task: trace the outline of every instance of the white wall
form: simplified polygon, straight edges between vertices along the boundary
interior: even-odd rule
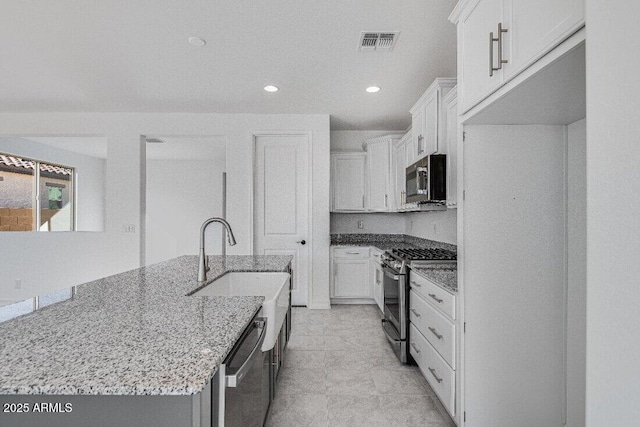
[[[463,319],[466,324],[464,373],[465,403],[469,425],[484,427],[495,426],[560,426],[564,407],[565,293],[566,188],[565,179],[566,128],[562,126],[465,126],[466,141],[463,149],[465,185],[463,249],[464,253],[463,288],[464,304]]]
[[[457,209],[450,209],[446,211],[418,212],[405,214],[406,234],[413,236],[431,240],[453,244],[457,244]]]
[[[220,154],[213,159],[195,160],[148,160],[146,167],[146,235],[145,239],[146,249],[145,265],[147,265],[187,254],[194,255],[198,253],[200,225],[208,218],[222,215],[222,174],[225,169],[224,146]],[[220,224],[210,224],[205,237],[207,255],[222,254],[222,230]]]
[[[572,427],[585,426],[586,324],[586,167],[586,120],[581,120],[568,126],[567,179],[567,294],[568,299],[567,314],[567,426]]]
[[[105,201],[105,174],[106,163],[104,159],[86,155],[18,137],[0,137],[0,152],[4,152],[38,160],[48,161],[75,168],[77,176],[76,186],[77,190],[77,231],[104,231]]]
[[[364,151],[361,144],[366,140],[385,135],[402,133],[402,131],[394,130],[375,130],[371,131],[331,131],[330,134],[331,143],[330,147],[332,152],[337,151]]]
[[[102,135],[108,138],[105,235],[87,239],[78,234],[70,234],[65,237],[54,235],[48,237],[60,253],[69,259],[82,256],[85,262],[75,268],[49,261],[47,248],[38,243],[39,234],[28,240],[22,238],[26,233],[2,233],[0,269],[5,273],[0,277],[1,299],[21,299],[104,275],[102,264],[114,272],[139,267],[141,259],[141,240],[139,232],[144,223],[144,199],[143,195],[145,155],[140,135],[226,135],[227,171],[228,184],[227,217],[233,226],[238,244],[228,248],[228,254],[249,254],[252,249],[251,183],[252,179],[252,132],[277,131],[291,131],[312,132],[312,192],[313,214],[311,242],[314,267],[310,304],[317,307],[327,307],[329,303],[329,176],[329,115],[288,115],[157,113],[0,113],[0,128],[5,135]],[[19,290],[14,289],[13,278],[29,277],[28,283]],[[129,224],[136,225],[136,234],[122,234],[122,226]],[[10,256],[5,256],[6,248],[12,248]]]
[[[588,46],[586,53],[587,79],[587,370],[587,409],[586,422],[588,427],[637,425],[640,418],[640,341],[638,332],[640,292],[640,147],[639,141],[640,81],[637,70],[640,65],[640,28],[637,24],[640,8],[640,2],[603,2],[599,0],[586,0]]]
[[[394,213],[367,213],[361,214],[353,213],[331,213],[331,233],[354,233],[359,234],[363,233],[384,234],[405,234],[406,228],[404,214]],[[359,220],[362,220],[364,228],[360,230],[357,226]]]

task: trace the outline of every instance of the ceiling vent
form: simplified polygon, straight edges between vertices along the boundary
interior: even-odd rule
[[[358,50],[363,51],[391,51],[393,48],[398,37],[399,31],[391,32],[366,32],[362,31]]]
[[[164,141],[158,138],[150,137],[148,138],[146,138],[146,142],[149,143],[164,143]]]

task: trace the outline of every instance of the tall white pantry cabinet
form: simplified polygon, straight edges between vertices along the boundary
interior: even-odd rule
[[[567,76],[558,73],[574,69],[568,76],[584,77],[584,13],[583,0],[460,0],[449,19],[458,27],[458,73],[457,112],[464,139],[458,141],[458,245],[459,311],[464,326],[459,369],[461,388],[457,408],[459,425],[477,427],[584,426],[584,387],[576,387],[585,377],[580,355],[585,353],[584,333],[567,327],[586,315],[584,301],[575,299],[576,289],[586,285],[571,280],[567,273],[575,267],[583,268],[584,248],[576,236],[584,234],[585,230],[566,232],[569,220],[580,222],[587,212],[583,209],[569,214],[568,205],[580,205],[586,196],[575,183],[586,180],[572,165],[585,161],[584,108],[563,112],[563,97],[576,95],[559,91],[548,96],[536,95]]]

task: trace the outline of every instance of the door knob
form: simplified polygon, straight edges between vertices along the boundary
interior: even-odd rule
[[[299,241],[296,242],[302,245],[305,245],[306,244],[306,240],[301,240]]]

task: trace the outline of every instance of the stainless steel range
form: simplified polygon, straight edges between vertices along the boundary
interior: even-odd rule
[[[384,291],[384,318],[382,322],[383,329],[394,351],[402,363],[411,363],[407,345],[409,322],[409,280],[410,269],[418,267],[436,264],[454,264],[458,261],[456,252],[438,248],[423,249],[419,248],[409,248],[405,249],[393,249],[384,253],[381,258],[384,275],[383,285]]]

